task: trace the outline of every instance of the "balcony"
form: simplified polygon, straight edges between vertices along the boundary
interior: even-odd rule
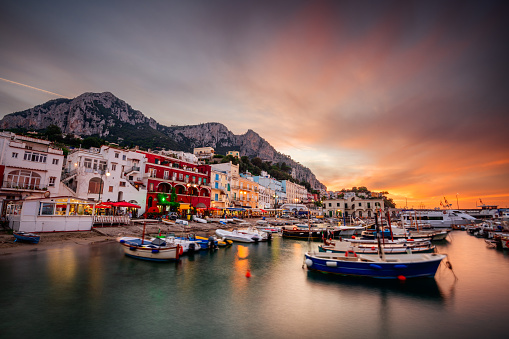
[[[2,189],[22,190],[33,191],[46,191],[47,187],[46,186],[38,185],[32,185],[19,183],[13,182],[4,182],[2,185]]]
[[[140,167],[138,166],[133,166],[128,169],[124,171],[124,175],[126,175],[132,172],[138,172],[140,171]]]

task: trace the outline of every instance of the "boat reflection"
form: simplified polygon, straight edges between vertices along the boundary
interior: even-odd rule
[[[414,279],[403,282],[393,280],[373,279],[358,277],[341,276],[311,271],[307,271],[308,283],[324,286],[337,285],[343,292],[366,292],[372,294],[390,294],[401,297],[424,300],[431,303],[443,304],[447,298],[447,294],[443,292],[436,280],[428,278]]]

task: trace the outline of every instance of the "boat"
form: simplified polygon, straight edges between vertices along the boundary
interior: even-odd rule
[[[320,241],[324,238],[339,239],[340,230],[336,230],[331,228],[328,229],[324,228],[315,228],[317,227],[306,228],[295,226],[291,228],[287,227],[282,227],[282,234],[283,238],[289,238],[305,240],[320,240]]]
[[[433,277],[435,274],[442,260],[448,256],[434,253],[418,254],[409,254],[387,255],[384,252],[384,246],[381,240],[381,234],[377,232],[378,255],[362,254],[357,254],[353,249],[343,253],[311,252],[305,253],[304,260],[308,269],[325,273],[386,279],[397,279],[404,280],[408,278],[427,277]],[[378,213],[375,213],[375,226],[377,231],[380,230],[378,223]]]
[[[382,257],[378,255],[357,254],[353,251],[344,254],[338,253],[310,252],[305,253],[305,263],[309,270],[345,275],[387,279],[398,279],[403,280],[407,278],[428,277],[434,277],[439,266],[442,260],[447,257],[445,254],[411,254],[385,255]]]
[[[14,231],[13,234],[15,238],[15,242],[24,242],[36,244],[39,243],[40,239],[40,236],[36,234],[32,233],[25,232],[19,231],[18,232]]]
[[[178,237],[172,234],[167,234],[166,236],[162,237],[160,236],[156,238],[164,239],[167,243],[174,243],[180,245],[182,248],[182,252],[185,253],[194,253],[199,251],[202,249],[201,242],[198,240],[188,237]]]
[[[444,240],[452,229],[430,230],[432,231],[425,230],[421,231],[407,230],[404,228],[400,228],[395,226],[391,226],[391,228],[385,228],[382,232],[383,238],[388,239],[402,239],[406,238],[419,239],[423,239],[427,240],[434,241]],[[377,232],[373,230],[367,230],[362,232],[361,236],[364,238],[372,239],[376,238]]]
[[[183,253],[183,250],[181,245],[174,243],[169,243],[162,239],[158,238],[151,241],[136,237],[123,237],[118,239],[124,251],[125,255],[134,258],[151,261],[165,261],[178,260]]]
[[[262,239],[260,235],[256,234],[250,234],[242,233],[237,230],[230,231],[218,229],[215,232],[218,237],[233,241],[240,242],[253,243],[262,241]]]
[[[233,242],[230,240],[224,239],[220,239],[215,236],[211,236],[214,240],[215,244],[219,247],[224,247],[232,245]],[[210,243],[210,236],[209,238],[195,235],[196,240],[205,241],[207,245],[207,247]]]
[[[353,251],[358,254],[378,254],[378,244],[357,243],[334,241],[327,241],[327,243],[318,246],[319,252],[336,253],[345,253],[349,251]],[[433,253],[436,247],[428,241],[426,242],[385,244],[383,246],[383,250],[385,254],[398,254],[421,253]]]
[[[404,226],[412,225],[416,220],[422,223],[426,223],[435,228],[452,228],[453,225],[466,225],[475,223],[477,219],[462,211],[456,210],[407,210],[402,212],[401,217],[401,221]]]
[[[259,241],[267,241],[272,239],[272,237],[271,233],[264,232],[250,226],[246,229],[238,229],[238,232],[243,234],[250,235],[257,235],[259,236],[261,240]]]
[[[280,232],[280,228],[278,227],[273,227],[267,224],[268,225],[261,225],[255,226],[259,231],[269,233],[276,233]]]

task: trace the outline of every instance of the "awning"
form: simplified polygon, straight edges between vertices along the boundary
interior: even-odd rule
[[[245,209],[243,208],[226,208],[227,210],[234,211],[245,211]]]
[[[112,206],[119,207],[137,208],[141,208],[141,206],[127,202],[115,202],[111,203]]]
[[[96,210],[98,207],[99,209],[106,208],[110,208],[112,207],[108,204],[96,204],[95,206]]]
[[[180,208],[182,210],[186,210],[190,209],[190,204],[188,203],[180,203],[179,209]]]
[[[207,207],[205,204],[200,202],[200,204],[199,202],[196,206],[197,209],[206,209]]]

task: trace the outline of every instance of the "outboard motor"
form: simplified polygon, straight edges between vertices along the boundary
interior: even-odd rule
[[[215,238],[212,236],[211,235],[208,239],[208,246],[209,250],[213,250],[217,248],[216,244],[215,243]]]

